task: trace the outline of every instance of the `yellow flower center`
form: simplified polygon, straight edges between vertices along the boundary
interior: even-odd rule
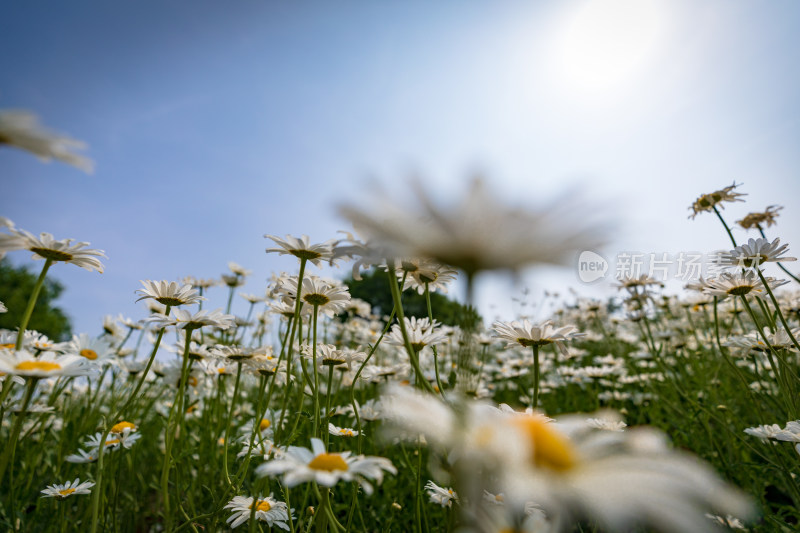
[[[311,468],[315,470],[322,470],[331,472],[335,470],[348,471],[349,467],[340,454],[334,454],[322,453],[314,458],[308,465]]]
[[[74,488],[67,488],[69,489],[64,489],[59,491],[59,493],[62,497],[66,497],[75,492],[77,490]]]
[[[558,471],[565,471],[574,467],[577,461],[575,450],[569,439],[558,431],[542,416],[514,416],[514,422],[531,440],[533,447],[531,459],[535,465]]]
[[[123,433],[125,429],[135,430],[136,426],[132,423],[125,421],[121,421],[113,426],[110,431],[112,433]]]
[[[53,362],[47,361],[42,361],[30,360],[28,361],[24,361],[15,366],[16,370],[23,371],[37,371],[49,372],[59,370],[62,368],[59,364]]]
[[[87,348],[82,350],[78,353],[82,356],[88,359],[93,360],[97,359],[98,355],[95,351]]]
[[[263,419],[262,419],[259,426],[261,432],[265,431],[267,429],[271,426],[271,421],[265,418]]]
[[[0,349],[12,349],[16,346],[15,345],[14,343],[6,343],[4,344],[0,344]]]
[[[118,439],[109,439],[111,440],[106,440],[105,445],[106,446],[111,446],[115,445],[120,444],[120,440]]]
[[[256,504],[255,502],[256,510],[259,511],[264,512],[268,512],[271,508],[271,506],[269,502],[265,500],[258,500]],[[253,506],[253,504],[252,503],[250,506],[251,510]]]

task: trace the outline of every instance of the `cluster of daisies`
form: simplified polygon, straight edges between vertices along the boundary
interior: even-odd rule
[[[765,275],[765,267],[792,261],[786,245],[762,235],[780,210],[774,206],[739,220],[741,229],[759,229],[761,236],[719,254],[717,276],[697,279],[682,296],[664,294],[659,282],[647,276],[619,280],[620,298],[611,303],[580,299],[554,307],[548,320],[537,321],[523,310],[515,321],[496,321],[488,326],[466,316],[460,325],[443,325],[434,316],[404,316],[402,294],[444,292],[461,272],[470,298],[475,275],[489,269],[518,269],[532,263],[566,264],[574,250],[597,248],[604,240],[596,230],[576,225],[561,209],[506,208],[478,179],[457,206],[439,206],[421,190],[422,209],[380,201],[366,210],[351,205],[341,208],[359,232],[318,244],[305,237],[265,235],[272,243],[266,251],[292,257],[294,270],[273,275],[262,294],[238,294],[247,306],[246,317],[232,314],[232,303],[251,272],[234,262],[220,279],[145,280],[135,294],[148,307],[144,318],[106,317],[100,337],[81,335],[59,343],[27,328],[37,290],[20,316],[18,330],[0,331],[1,427],[8,444],[0,455],[0,485],[31,466],[17,457],[43,442],[68,430],[80,438],[59,442],[57,464],[72,463],[92,480],[50,485],[40,493],[58,499],[92,493],[87,521],[117,520],[118,472],[127,472],[158,493],[141,512],[166,531],[215,526],[221,514],[230,528],[264,525],[290,531],[366,529],[375,513],[362,513],[362,492],[407,512],[407,528],[441,511],[450,530],[558,532],[586,523],[614,532],[650,526],[668,532],[707,531],[739,526],[757,516],[754,499],[724,480],[710,465],[670,443],[670,432],[643,424],[655,405],[702,414],[705,432],[723,426],[740,440],[747,433],[765,441],[748,445],[768,463],[782,465],[787,455],[767,442],[800,442],[798,376],[800,297],[782,287],[791,282]],[[56,262],[102,272],[104,252],[42,233],[38,238],[2,218],[0,253],[28,250],[44,262],[40,282]],[[351,296],[345,284],[311,269],[348,263],[356,280],[365,267],[387,271],[394,307],[376,312],[369,303]],[[723,384],[759,407],[759,421],[722,419],[738,407],[718,393]],[[692,213],[715,212],[742,197],[735,185],[697,199]],[[227,290],[226,307],[204,309],[216,286]],[[12,495],[6,517],[18,516],[22,504]],[[784,426],[762,425],[772,420],[792,420]],[[148,459],[134,468],[134,454]],[[410,498],[416,503],[404,507],[397,501]],[[419,501],[427,493],[429,512]]]

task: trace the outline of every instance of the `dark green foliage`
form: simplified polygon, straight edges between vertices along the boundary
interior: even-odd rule
[[[8,309],[8,313],[0,313],[0,328],[17,330],[39,274],[34,273],[24,266],[15,267],[6,260],[1,260],[0,265],[0,299]],[[46,335],[52,340],[61,341],[68,340],[71,336],[71,325],[69,319],[61,309],[51,304],[63,292],[64,288],[58,281],[46,278],[40,293],[28,326],[28,330],[35,330]]]
[[[362,274],[362,280],[358,281],[351,278],[344,281],[352,297],[359,298],[368,302],[373,306],[373,312],[384,315],[390,314],[393,308],[393,303],[389,284],[388,275],[385,271],[375,269]],[[460,325],[466,307],[438,292],[430,293],[432,310],[434,318],[444,324],[453,326]],[[427,306],[425,296],[420,294],[415,290],[408,289],[402,295],[405,316],[423,318],[428,316]]]

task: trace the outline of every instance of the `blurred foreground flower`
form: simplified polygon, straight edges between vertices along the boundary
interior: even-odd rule
[[[705,517],[708,512],[747,519],[753,515],[753,506],[745,495],[719,478],[708,466],[692,456],[669,447],[663,434],[656,429],[643,427],[614,432],[598,429],[586,421],[586,416],[565,416],[555,422],[536,412],[517,413],[506,406],[498,408],[486,403],[454,398],[453,408],[435,396],[425,396],[402,387],[390,387],[384,396],[386,418],[395,429],[394,435],[414,439],[422,433],[438,461],[438,471],[448,474],[459,497],[472,505],[461,505],[462,521],[480,530],[476,523],[484,510],[477,508],[486,491],[503,494],[504,510],[510,515],[523,514],[526,506],[533,502],[541,507],[552,525],[552,531],[570,531],[579,520],[591,520],[607,531],[629,531],[651,525],[661,531],[674,533],[716,531],[716,526]]]
[[[367,210],[348,205],[340,207],[340,213],[352,222],[355,228],[371,242],[375,242],[397,257],[417,257],[428,258],[464,270],[469,276],[483,270],[504,269],[516,270],[530,264],[541,263],[560,265],[568,264],[579,251],[599,248],[606,239],[597,224],[590,224],[575,213],[588,211],[578,207],[576,202],[556,202],[553,206],[536,210],[506,205],[493,194],[482,179],[476,178],[472,182],[466,196],[454,205],[448,207],[436,205],[428,193],[415,181],[411,185],[419,201],[413,206],[401,205],[389,198],[382,198]]]
[[[0,144],[6,144],[17,147],[32,153],[44,161],[56,159],[76,167],[90,174],[93,172],[93,161],[73,152],[73,149],[86,149],[85,143],[51,131],[40,125],[36,116],[28,111],[16,110],[0,111]]]

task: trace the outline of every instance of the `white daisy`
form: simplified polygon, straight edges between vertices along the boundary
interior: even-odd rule
[[[89,271],[95,270],[101,273],[104,271],[104,267],[97,257],[106,257],[102,250],[85,248],[90,244],[86,242],[77,242],[73,244],[74,239],[68,239],[56,240],[52,234],[43,232],[37,237],[24,230],[10,228],[11,232],[17,236],[16,249],[26,249],[34,252],[33,259],[48,259],[54,262],[64,262],[74,264]]]
[[[144,288],[135,290],[142,296],[136,300],[137,302],[144,299],[152,299],[163,305],[167,305],[173,307],[197,303],[207,299],[199,295],[201,294],[189,284],[180,285],[176,282],[144,280],[140,280]]]
[[[79,477],[64,484],[54,484],[41,491],[43,495],[42,497],[54,497],[60,499],[64,499],[70,496],[85,494],[91,494],[91,489],[96,483],[90,481],[80,482]]]
[[[770,243],[767,239],[763,238],[754,239],[750,238],[747,243],[738,246],[728,252],[720,253],[717,259],[717,264],[725,266],[748,267],[753,267],[757,268],[764,263],[771,262],[796,261],[796,258],[783,256],[788,250],[788,245],[780,245],[780,241],[779,237]]]
[[[334,241],[329,241],[319,244],[310,244],[310,240],[308,236],[304,234],[300,239],[288,235],[283,239],[276,236],[267,234],[263,237],[273,240],[280,248],[267,248],[266,253],[276,252],[282,255],[293,255],[298,258],[307,260],[317,266],[320,266],[321,261],[331,261],[333,257],[333,248]]]
[[[227,521],[231,528],[235,528],[250,520],[253,507],[255,504],[255,519],[258,521],[266,522],[268,527],[277,527],[286,530],[290,530],[289,526],[287,522],[291,519],[288,512],[288,508],[285,502],[276,501],[271,495],[265,498],[260,498],[254,502],[254,497],[236,496],[223,507],[232,511],[231,515]]]
[[[208,326],[223,329],[227,329],[234,325],[234,319],[233,315],[223,314],[220,309],[212,311],[205,310],[201,310],[193,314],[191,312],[181,309],[174,309],[172,318],[161,315],[148,317],[145,321],[152,324],[157,330],[169,326],[174,326],[178,329],[197,329]]]
[[[505,341],[507,347],[517,345],[524,347],[539,346],[555,343],[563,354],[568,354],[564,341],[586,336],[584,332],[580,334],[575,326],[554,327],[552,322],[548,320],[538,325],[532,324],[525,318],[522,322],[513,321],[509,323],[495,322],[492,327],[495,336]]]
[[[424,347],[439,344],[443,342],[447,339],[446,335],[441,329],[437,329],[440,325],[435,319],[432,323],[428,318],[404,317],[405,326],[412,348],[417,352],[421,351]],[[394,324],[385,339],[388,344],[399,346],[404,346],[405,344],[401,329],[399,324]]]
[[[350,437],[355,437],[362,433],[358,431],[351,428],[341,428],[329,423],[328,426],[328,430],[330,434],[335,436]]]
[[[313,481],[322,486],[331,487],[341,480],[348,482],[357,481],[368,495],[372,493],[372,486],[366,479],[371,479],[381,483],[384,471],[396,474],[397,470],[387,458],[373,456],[351,456],[350,452],[330,453],[326,452],[325,445],[320,439],[312,438],[310,451],[308,448],[291,446],[282,457],[262,464],[255,470],[258,476],[273,476],[283,474],[283,483],[290,488],[304,482]]]
[[[439,505],[443,507],[451,507],[453,502],[459,503],[459,499],[457,493],[451,488],[447,488],[439,486],[432,481],[428,481],[424,487],[427,492],[431,502]]]
[[[57,355],[52,352],[44,352],[37,357],[26,351],[0,350],[0,373],[16,375],[27,378],[43,378],[67,376],[83,376],[92,373],[92,369],[85,358],[77,355]]]

